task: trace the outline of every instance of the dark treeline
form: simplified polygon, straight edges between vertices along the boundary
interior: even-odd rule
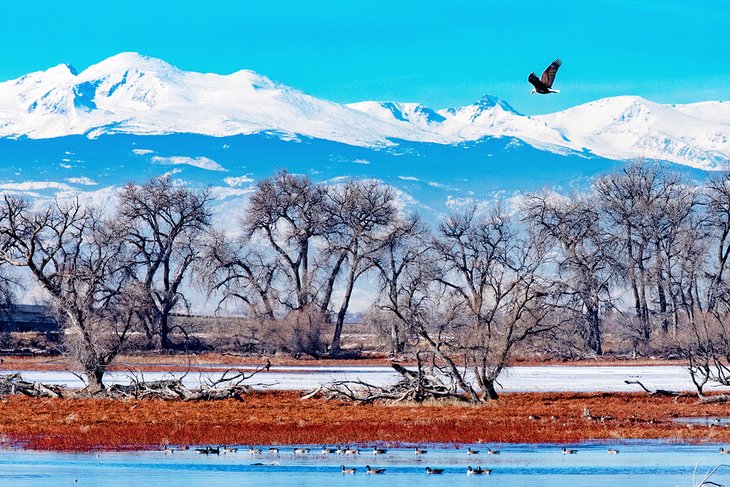
[[[730,304],[730,289],[725,278],[730,252],[730,175],[720,174],[699,185],[657,165],[638,163],[598,178],[587,192],[565,196],[549,191],[522,195],[516,209],[473,207],[448,215],[434,228],[401,208],[393,189],[373,180],[354,180],[332,185],[315,184],[306,177],[282,172],[258,183],[247,205],[242,202],[239,229],[214,228],[208,191],[177,186],[166,178],[151,180],[139,186],[129,184],[119,191],[113,208],[98,209],[73,201],[38,207],[12,196],[4,196],[0,219],[0,241],[4,296],[15,286],[7,269],[18,266],[45,292],[65,326],[65,348],[83,368],[91,389],[103,388],[103,374],[119,353],[132,347],[165,350],[177,348],[176,338],[194,333],[174,318],[189,308],[185,292],[202,292],[220,303],[220,309],[240,309],[248,318],[247,336],[230,336],[247,351],[305,353],[318,357],[342,355],[344,325],[355,291],[375,286],[376,298],[365,319],[392,355],[417,352],[419,364],[437,371],[473,401],[497,398],[497,378],[516,353],[602,355],[609,348],[639,355],[662,353],[689,359],[700,394],[707,381],[727,381],[729,346],[725,325]]]

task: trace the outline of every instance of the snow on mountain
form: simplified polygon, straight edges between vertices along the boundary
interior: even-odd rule
[[[435,110],[416,103],[380,102],[370,101],[343,105],[316,98],[246,70],[227,75],[183,71],[163,61],[133,53],[121,53],[77,73],[71,66],[64,64],[0,84],[0,137],[43,139],[82,134],[92,138],[107,134],[157,135],[187,133],[221,137],[269,132],[292,141],[302,136],[363,147],[380,147],[408,141],[449,145],[491,137],[517,138],[536,148],[556,153],[575,151],[620,160],[642,157],[674,162],[702,169],[721,169],[730,165],[730,102],[708,102],[685,105],[662,105],[637,97],[606,98],[548,115],[530,117],[518,113],[505,101],[487,95],[476,103],[464,107]]]
[[[43,72],[33,73],[17,80],[0,83],[0,136],[13,137],[25,135],[34,138],[49,138],[75,134],[130,133],[139,134],[192,133],[221,136],[271,131],[308,136],[360,145],[386,144],[388,138],[419,139],[419,131],[406,124],[388,123],[342,105],[318,99],[272,81],[251,71],[240,71],[226,76],[182,71],[163,61],[131,53],[123,53],[107,59],[77,74],[68,65],[60,65]]]
[[[702,104],[686,105],[679,107],[665,106],[636,96],[624,96],[602,99],[552,114],[534,117],[559,131],[570,142],[570,146],[575,149],[585,148],[596,154],[613,159],[624,159],[640,157],[674,162],[702,169],[713,170],[724,169],[730,161],[730,125],[720,123],[711,115],[712,110]]]

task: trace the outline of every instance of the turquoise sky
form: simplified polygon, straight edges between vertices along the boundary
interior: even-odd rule
[[[488,93],[503,98],[524,113],[545,113],[606,96],[638,95],[662,102],[679,103],[713,99],[730,99],[730,57],[727,38],[730,27],[730,7],[721,1],[517,1],[379,1],[317,0],[312,2],[273,0],[179,0],[174,2],[128,0],[121,2],[5,0],[0,18],[0,79],[5,80],[67,61],[79,70],[118,52],[135,51],[164,59],[186,70],[225,73],[247,68],[321,98],[342,102],[373,100],[418,101],[436,108],[467,104]],[[531,96],[527,76],[531,70],[540,71],[557,56],[565,60],[554,86],[562,91],[559,95]]]

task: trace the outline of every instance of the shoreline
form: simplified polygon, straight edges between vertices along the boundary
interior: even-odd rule
[[[217,354],[183,355],[150,354],[140,355],[120,356],[114,364],[107,369],[111,372],[123,372],[131,370],[142,372],[195,372],[208,371],[221,372],[226,370],[239,368],[249,370],[264,364],[268,359],[273,367],[307,368],[312,367],[351,367],[390,366],[393,362],[406,366],[416,365],[414,360],[394,360],[386,356],[351,359],[298,359],[290,357],[264,357],[241,355]],[[595,367],[610,366],[686,366],[686,362],[681,360],[657,359],[650,358],[640,359],[620,359],[613,357],[604,357],[596,359],[589,359],[569,361],[555,360],[516,360],[510,365],[514,367],[551,366]],[[39,371],[73,371],[77,369],[67,357],[36,355],[32,356],[0,354],[0,375],[4,371],[22,370]]]
[[[591,441],[658,440],[682,443],[730,443],[730,427],[678,423],[671,420],[680,417],[728,417],[727,404],[697,404],[696,398],[664,398],[632,393],[505,393],[498,402],[475,405],[452,403],[406,404],[391,406],[377,404],[361,405],[316,399],[302,400],[297,392],[251,392],[242,401],[230,400],[214,402],[168,402],[157,400],[116,401],[107,399],[39,399],[7,395],[0,399],[0,431],[4,445],[39,450],[69,451],[160,450],[166,445],[269,445],[336,444],[397,446],[430,443],[447,445],[493,443],[570,444]],[[590,418],[584,416],[585,408],[590,412]]]

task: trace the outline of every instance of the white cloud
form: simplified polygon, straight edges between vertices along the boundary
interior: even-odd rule
[[[211,171],[225,171],[227,170],[215,161],[206,157],[171,156],[170,157],[155,156],[151,159],[153,163],[168,165],[188,165]]]
[[[406,181],[419,181],[419,179],[415,177],[411,176],[398,176],[399,179]]]
[[[89,186],[93,186],[98,184],[98,183],[87,177],[72,177],[70,178],[65,178],[65,182],[66,181],[73,184],[79,184]]]
[[[63,191],[68,191],[73,189],[72,187],[64,183],[56,182],[32,181],[28,181],[20,183],[0,183],[0,190],[7,191],[40,191],[48,189],[55,189]]]
[[[246,175],[235,177],[228,177],[224,178],[224,182],[228,185],[232,187],[238,187],[248,183],[251,183],[255,180]]]
[[[367,165],[371,164],[369,163],[371,162],[365,159],[356,159],[351,162],[358,164]]]
[[[236,197],[240,197],[244,196],[253,192],[253,189],[249,188],[236,188],[219,186],[215,186],[210,188],[210,193],[213,198],[217,200],[222,200],[227,198]]]
[[[133,149],[132,152],[137,155],[142,155],[151,154],[155,152],[155,151],[147,149]]]

